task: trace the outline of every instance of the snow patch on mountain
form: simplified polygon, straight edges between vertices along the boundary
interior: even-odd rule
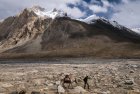
[[[140,28],[132,28],[134,29],[130,29],[133,31],[139,34],[140,34]]]
[[[34,13],[40,17],[48,17],[54,19],[58,17],[66,17],[67,15],[68,14],[61,10],[57,10],[56,8],[52,9],[54,10],[48,11],[46,9],[39,6],[35,6],[29,9],[30,10],[34,12]]]
[[[92,15],[84,19],[76,19],[83,22],[84,22],[88,24],[93,24],[95,20],[99,19],[99,17],[95,15]]]
[[[114,25],[113,26],[118,28],[121,29],[122,29],[123,26],[119,25],[116,21],[111,21],[103,17],[99,17],[95,15],[92,15],[84,19],[76,19],[83,22],[84,22],[88,24],[93,24],[98,20],[100,20],[108,24]]]
[[[3,22],[4,20],[5,19],[1,19],[0,22]]]

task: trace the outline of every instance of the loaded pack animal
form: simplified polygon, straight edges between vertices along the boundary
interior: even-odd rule
[[[75,77],[71,74],[67,75],[66,74],[63,80],[62,78],[62,83],[63,87],[67,87],[65,86],[67,83],[69,89],[70,87],[73,88],[73,83],[76,83],[77,85],[77,81]]]

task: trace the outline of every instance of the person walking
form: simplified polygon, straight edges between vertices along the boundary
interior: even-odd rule
[[[89,86],[88,79],[89,81],[89,76],[87,76],[83,79],[84,83],[84,90],[86,87],[86,85],[89,90]]]

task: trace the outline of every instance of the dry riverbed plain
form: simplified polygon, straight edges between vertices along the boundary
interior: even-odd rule
[[[26,94],[79,94],[140,94],[140,61],[138,60],[108,60],[76,59],[61,59],[63,60],[59,60],[37,61],[14,61],[0,61],[0,94],[19,94],[16,92],[19,92],[23,90],[26,91]],[[60,82],[64,77],[64,76],[68,74],[72,74],[75,79],[76,77],[76,79],[78,83],[73,83],[73,87],[68,88],[66,84],[64,88],[63,88]],[[87,74],[90,78],[89,81],[90,89],[85,89],[83,88],[84,84],[83,79]]]

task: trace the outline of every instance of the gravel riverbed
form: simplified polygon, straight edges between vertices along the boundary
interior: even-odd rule
[[[26,61],[26,63],[21,62],[16,60],[14,64],[13,62],[15,61],[1,61],[0,64],[0,94],[19,94],[15,92],[19,92],[23,90],[26,91],[26,94],[57,94],[58,92],[63,90],[62,94],[140,94],[140,61],[138,60],[103,60],[76,59],[72,59],[68,60],[56,60],[30,62]],[[60,82],[64,77],[64,76],[68,74],[72,74],[75,79],[76,77],[77,83],[73,83],[73,86],[71,88],[65,87],[63,87]],[[89,80],[90,89],[85,89],[83,88],[84,84],[83,79],[86,75],[88,75],[90,79]],[[61,86],[61,88],[58,88],[58,86]],[[57,90],[60,89],[62,90]]]

